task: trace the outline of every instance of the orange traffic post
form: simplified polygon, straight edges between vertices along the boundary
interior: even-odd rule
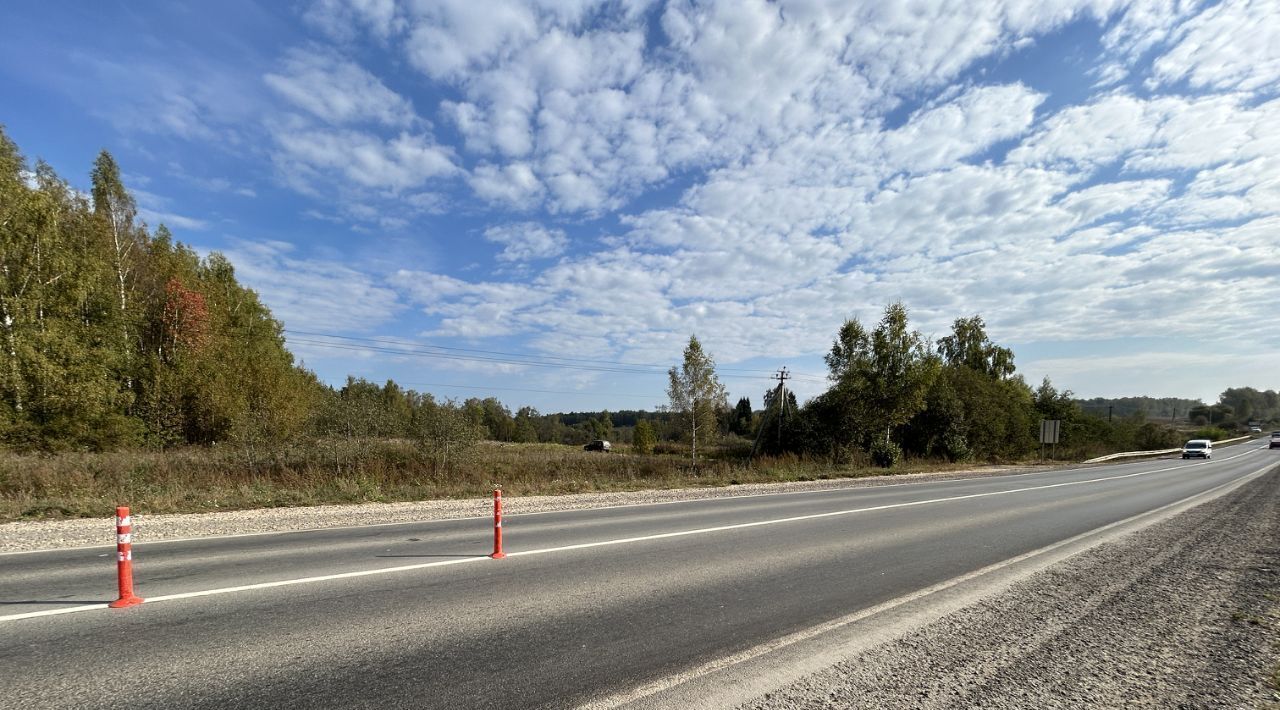
[[[495,489],[493,494],[494,502],[494,550],[490,557],[494,559],[501,559],[506,556],[502,548],[502,496],[501,489]]]
[[[133,587],[131,547],[132,527],[129,507],[117,507],[116,512],[117,540],[117,562],[119,598],[107,605],[112,608],[122,608],[141,604],[144,600],[134,594]]]

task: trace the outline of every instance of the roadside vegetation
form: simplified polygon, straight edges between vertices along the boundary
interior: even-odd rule
[[[63,453],[59,455],[0,453],[0,521],[65,517],[100,517],[125,501],[136,511],[154,514],[344,503],[385,502],[451,498],[484,498],[498,485],[510,496],[721,486],[740,484],[851,478],[885,473],[866,461],[832,467],[788,456],[751,458],[721,448],[692,464],[684,447],[662,445],[656,454],[638,454],[627,444],[606,455],[559,444],[515,444],[483,441],[445,467],[426,457],[417,445],[409,441],[376,440],[351,442],[309,442],[279,447],[253,467],[246,464],[242,452],[231,447],[188,447],[159,451],[135,450],[95,453]],[[913,460],[894,468],[896,474],[967,467],[935,461]],[[334,454],[348,461],[340,470],[333,461]]]
[[[783,382],[762,394],[760,410],[745,396],[731,407],[716,376],[714,358],[691,336],[681,364],[670,369],[665,410],[543,414],[528,406],[512,412],[494,397],[440,401],[389,381],[379,384],[355,378],[333,388],[297,364],[286,347],[283,327],[250,289],[239,284],[229,261],[217,252],[202,258],[159,225],[154,230],[140,220],[113,157],[103,151],[92,164],[90,195],[78,192],[41,162],[32,167],[0,129],[0,519],[98,515],[125,501],[144,513],[481,495],[498,483],[515,495],[830,478],[1038,459],[1040,420],[1061,420],[1062,440],[1051,452],[1059,459],[1077,460],[1116,451],[1171,448],[1199,426],[1205,438],[1223,438],[1249,421],[1280,422],[1276,392],[1229,388],[1213,406],[1190,400],[1135,398],[1081,402],[1046,379],[1033,388],[1016,373],[1013,351],[990,341],[980,315],[957,318],[950,333],[932,342],[911,327],[906,306],[891,303],[877,324],[845,321],[826,356],[830,387],[811,401],[799,403]],[[618,444],[614,454],[584,453],[581,446],[596,438]]]

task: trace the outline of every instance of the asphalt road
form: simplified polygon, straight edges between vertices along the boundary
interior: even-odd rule
[[[1026,553],[1266,471],[1280,463],[1280,454],[1251,443],[1219,450],[1212,461],[1158,460],[1009,476],[514,516],[505,520],[507,560],[490,560],[491,522],[472,519],[134,545],[137,589],[149,603],[123,611],[97,608],[115,595],[112,547],[0,555],[0,707],[493,707],[569,707],[628,691]],[[17,615],[70,611],[28,618]]]

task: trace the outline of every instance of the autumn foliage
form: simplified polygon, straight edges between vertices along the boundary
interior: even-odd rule
[[[170,353],[175,354],[182,351],[198,351],[206,345],[210,336],[210,323],[208,309],[203,294],[185,287],[178,278],[174,277],[167,282],[165,289],[165,303],[162,315],[162,327],[165,341],[168,345]]]

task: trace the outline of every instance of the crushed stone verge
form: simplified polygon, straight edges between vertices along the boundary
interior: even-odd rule
[[[1074,556],[995,595],[908,634],[740,706],[750,710],[791,710],[819,708],[1280,708],[1280,530],[1280,468],[1224,496],[1145,529]]]
[[[492,514],[491,499],[462,499],[255,509],[204,513],[150,515],[134,510],[133,523],[135,543],[224,535],[282,532],[364,525],[387,524],[487,516]],[[804,492],[983,477],[1059,469],[1059,467],[990,466],[972,470],[914,473],[857,478],[757,484],[737,484],[732,486],[536,496],[504,498],[504,513],[510,515],[790,492]],[[104,518],[18,521],[0,524],[0,553],[115,544],[113,511],[104,511]]]

